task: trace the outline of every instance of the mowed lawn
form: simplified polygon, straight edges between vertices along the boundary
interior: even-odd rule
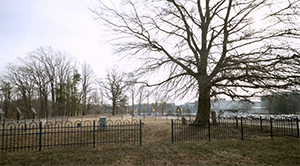
[[[300,165],[300,139],[295,137],[279,136],[272,138],[268,137],[246,138],[242,140],[209,141],[199,142],[171,143],[171,124],[170,120],[157,119],[157,122],[152,119],[146,119],[142,130],[143,134],[142,140],[143,145],[112,145],[98,146],[92,149],[91,145],[79,147],[48,149],[44,149],[40,152],[32,151],[20,152],[0,153],[0,165],[158,165],[246,165]]]

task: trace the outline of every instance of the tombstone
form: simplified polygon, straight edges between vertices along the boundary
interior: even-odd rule
[[[213,111],[211,113],[213,124],[214,125],[216,125],[216,113],[217,112]]]
[[[0,121],[2,119],[2,115],[6,113],[0,108]]]
[[[16,108],[18,112],[17,117],[17,123],[19,123],[20,117],[22,113],[21,112],[19,108],[17,106]]]
[[[182,120],[182,124],[185,125],[187,124],[187,121],[185,117],[183,115]]]
[[[16,108],[19,114],[22,114],[19,108],[17,106]]]
[[[100,116],[99,119],[99,123],[98,130],[102,130],[103,131],[107,130],[106,121],[106,117],[104,116]]]
[[[5,114],[5,113],[0,107],[0,114]]]
[[[30,109],[33,111],[33,119],[35,119],[35,115],[37,114],[36,110],[33,108]]]

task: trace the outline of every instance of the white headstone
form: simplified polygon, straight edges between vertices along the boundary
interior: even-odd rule
[[[32,110],[34,114],[37,114],[36,110],[33,108],[30,109]]]
[[[19,108],[17,106],[16,108],[20,115],[21,114],[22,114]]]

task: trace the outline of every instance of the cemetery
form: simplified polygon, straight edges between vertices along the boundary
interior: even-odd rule
[[[169,124],[169,131],[160,134],[166,134],[170,135],[168,141],[173,143],[182,142],[188,142],[192,141],[199,142],[215,140],[242,140],[255,137],[266,137],[271,138],[279,136],[290,136],[299,138],[299,120],[298,116],[288,115],[283,116],[242,114],[233,114],[217,115],[213,113],[209,122],[202,124],[193,124],[194,116],[136,116],[134,117],[129,115],[125,116],[94,116],[73,118],[57,119],[45,119],[19,120],[16,122],[2,120],[0,123],[0,152],[36,151],[41,151],[45,149],[54,149],[72,147],[80,147],[85,146],[94,148],[101,145],[110,144],[117,145],[130,144],[143,145],[142,133],[143,127],[149,121],[160,123],[162,121]]]
[[[195,164],[208,165],[275,165],[278,163],[286,163],[283,165],[297,165],[299,162],[299,149],[298,145],[299,139],[296,135],[288,136],[274,132],[273,139],[271,133],[267,131],[259,135],[251,137],[247,135],[245,130],[244,140],[241,139],[240,127],[240,120],[237,128],[235,119],[227,120],[229,126],[213,126],[211,120],[211,139],[209,142],[208,132],[208,128],[205,128],[200,131],[194,130],[194,133],[205,133],[197,139],[181,139],[182,134],[186,135],[190,131],[185,130],[181,135],[175,131],[176,125],[179,132],[178,127],[187,127],[187,125],[178,124],[181,122],[181,117],[156,118],[149,116],[145,118],[136,116],[133,120],[142,120],[142,146],[137,142],[127,143],[120,141],[113,143],[96,143],[95,149],[92,143],[84,142],[61,146],[55,146],[43,147],[40,152],[38,148],[28,149],[17,149],[6,152],[0,151],[1,156],[0,165],[36,165],[43,162],[43,165],[63,165],[67,164],[74,165],[97,165],[102,162],[102,165],[184,165],[191,165]],[[81,116],[76,119],[68,118],[74,123],[73,128],[76,132],[72,133],[69,128],[64,128],[65,135],[69,133],[74,135],[74,133],[79,134],[75,141],[71,135],[65,139],[70,139],[70,143],[79,140],[89,135],[79,128],[75,122],[81,120]],[[122,116],[106,116],[107,121],[122,121]],[[218,127],[228,130],[228,134],[224,133],[218,137],[213,132],[219,130]],[[172,143],[171,124],[172,118],[174,125],[174,143]],[[123,121],[133,121],[131,116],[123,116]],[[95,117],[84,117],[84,121],[88,120],[93,122]],[[99,124],[95,127],[96,133],[104,133],[108,131],[98,131]],[[42,139],[47,139],[49,131],[42,135]],[[118,130],[119,127],[109,128],[107,123],[107,130]],[[120,136],[114,132],[114,135],[110,135],[110,139]],[[286,131],[291,131],[288,126],[289,123],[286,120]],[[265,121],[263,121],[263,130],[267,130],[267,126],[265,126]],[[190,123],[189,117],[186,117],[186,124]],[[61,143],[62,139],[58,139],[54,141]],[[81,128],[89,125],[82,123]],[[237,129],[234,133],[229,128]],[[273,128],[275,132],[278,129]],[[45,121],[42,120],[44,126]],[[256,133],[261,133],[260,130]]]

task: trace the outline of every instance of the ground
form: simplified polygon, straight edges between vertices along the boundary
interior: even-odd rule
[[[171,143],[171,120],[162,119],[146,118],[144,122],[142,140],[143,145],[114,145],[98,146],[93,149],[91,145],[82,147],[47,149],[40,152],[31,151],[8,153],[1,153],[0,161],[0,165],[300,165],[300,145],[299,138],[293,137],[275,137],[272,139],[268,137],[247,138],[243,140],[206,141],[202,142]]]

